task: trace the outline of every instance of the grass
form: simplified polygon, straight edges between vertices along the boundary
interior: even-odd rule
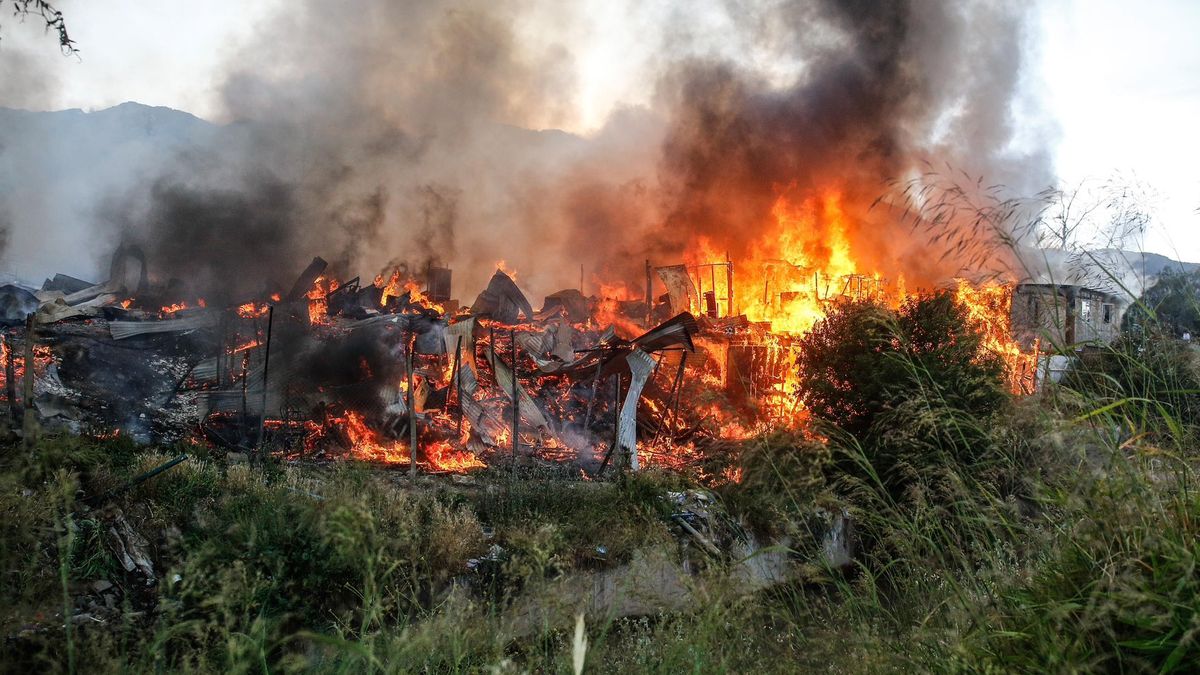
[[[789,542],[801,573],[786,583],[748,596],[725,583],[726,563],[713,559],[696,580],[702,602],[689,611],[622,618],[587,616],[584,672],[1189,672],[1200,663],[1200,535],[1195,352],[1151,334],[1084,360],[1062,384],[1036,396],[969,411],[935,386],[920,386],[881,409],[872,425],[854,434],[829,426],[813,436],[777,433],[749,440],[727,460],[741,469],[742,481],[714,488],[732,519],[764,540]],[[122,442],[46,437],[32,454],[6,447],[0,477],[0,555],[4,669],[105,672],[575,672],[574,622],[514,636],[505,630],[509,608],[555,580],[616,570],[643,551],[677,561],[687,555],[671,525],[667,492],[697,487],[676,474],[649,472],[601,483],[487,470],[467,482],[406,477],[349,465],[332,470],[224,463],[195,448],[138,448]],[[852,569],[840,572],[819,564],[817,510],[852,513],[859,546]],[[146,539],[156,578],[125,570],[110,530],[120,517]],[[190,460],[99,504],[94,500],[185,450]],[[894,366],[916,382],[936,382],[923,364],[898,353]],[[114,583],[115,608],[95,610],[97,581]],[[97,610],[104,622],[63,620]]]

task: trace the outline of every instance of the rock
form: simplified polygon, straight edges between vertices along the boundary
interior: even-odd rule
[[[830,568],[842,568],[850,566],[853,561],[854,534],[853,523],[848,512],[844,509],[832,514],[823,510],[819,510],[819,514],[829,523],[821,541],[821,561]]]
[[[106,580],[97,580],[91,584],[91,588],[94,592],[98,593],[102,593],[107,590],[113,587],[112,583]]]

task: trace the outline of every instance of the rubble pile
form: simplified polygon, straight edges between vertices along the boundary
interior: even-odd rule
[[[0,317],[4,324],[4,398],[14,431],[29,435],[42,426],[98,436],[127,435],[142,443],[192,440],[230,451],[308,461],[350,458],[429,471],[463,471],[497,462],[552,462],[575,466],[588,478],[613,467],[636,469],[649,464],[683,465],[706,440],[750,434],[756,424],[776,423],[797,416],[787,392],[788,350],[785,339],[739,316],[693,315],[699,293],[682,285],[676,267],[658,270],[668,294],[636,300],[585,296],[578,288],[553,292],[536,311],[512,277],[499,269],[469,307],[450,297],[451,270],[433,267],[419,280],[398,270],[370,281],[336,278],[322,258],[315,258],[287,288],[265,288],[259,296],[219,302],[189,295],[183,282],[150,283],[143,253],[125,245],[114,254],[108,281],[95,284],[58,274],[36,291],[13,286],[0,288]],[[32,377],[26,377],[26,351],[33,355]]]

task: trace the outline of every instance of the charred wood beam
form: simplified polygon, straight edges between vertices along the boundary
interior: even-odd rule
[[[35,364],[34,353],[34,336],[35,314],[29,314],[26,319],[24,376],[23,399],[24,410],[23,429],[23,441],[27,450],[32,450],[38,431],[38,426],[34,403],[34,369]]]
[[[285,301],[290,302],[301,299],[306,296],[318,277],[324,272],[328,264],[325,260],[319,257],[314,257],[312,261],[296,280],[291,289],[285,298]]]
[[[16,394],[14,355],[15,344],[10,331],[6,331],[3,337],[5,342],[5,364],[6,394],[8,401],[10,416],[9,424],[12,429],[16,429],[19,410]]]
[[[263,367],[261,403],[261,413],[259,417],[259,425],[257,439],[258,453],[262,454],[265,450],[265,423],[267,415],[267,402],[268,390],[270,353],[272,334],[274,306],[270,305],[268,309],[266,334]]]

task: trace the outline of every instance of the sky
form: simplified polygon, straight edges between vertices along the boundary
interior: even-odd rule
[[[1102,181],[1115,174],[1151,187],[1155,221],[1142,247],[1180,259],[1200,262],[1200,47],[1200,2],[1193,0],[1045,0],[1039,4],[1033,30],[1028,37],[1027,108],[1038,112],[1027,123],[1050,128],[1056,172],[1065,185]],[[77,56],[62,57],[53,38],[43,33],[35,18],[21,24],[7,16],[0,17],[0,59],[19,57],[41,66],[53,76],[44,85],[18,98],[0,83],[0,106],[34,109],[101,109],[127,101],[177,108],[217,122],[223,121],[218,89],[229,60],[281,6],[284,0],[155,0],[58,0],[80,52]],[[575,25],[556,26],[557,38],[571,45],[575,58],[576,82],[574,114],[559,123],[565,130],[586,135],[600,128],[611,111],[622,106],[647,104],[652,89],[636,75],[652,71],[653,47],[637,39],[636,23],[657,24],[678,8],[678,3],[586,0]],[[719,17],[690,14],[696,47],[754,61],[783,77],[803,64],[760,63],[770,51],[753,44],[729,44]],[[270,60],[270,44],[255,52]],[[544,31],[534,19],[526,32]]]

